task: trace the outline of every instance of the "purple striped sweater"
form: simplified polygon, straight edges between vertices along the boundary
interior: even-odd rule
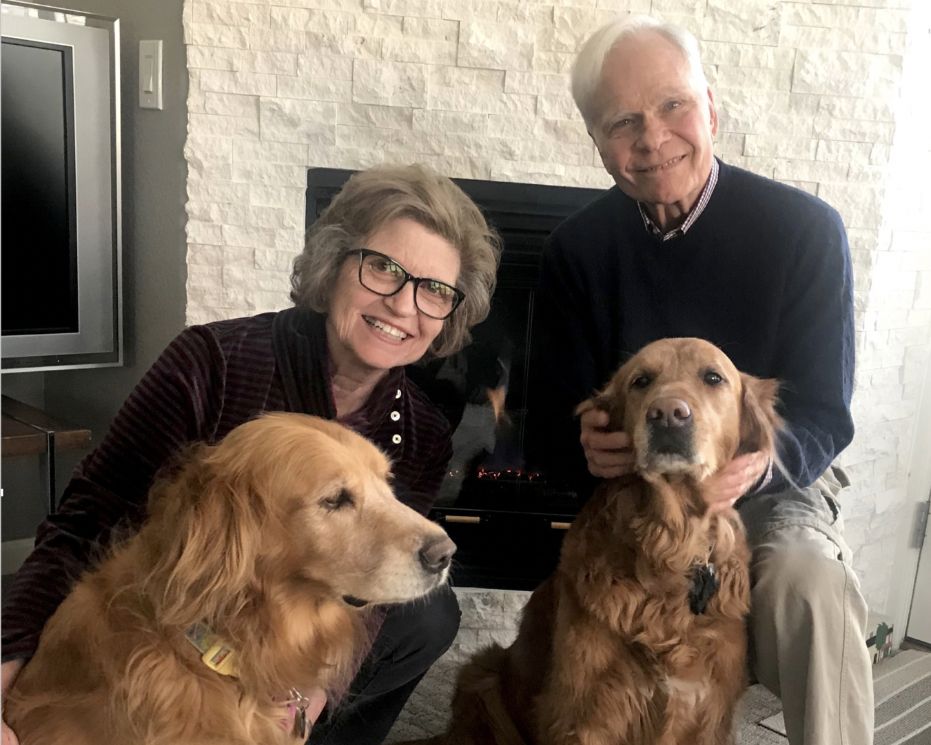
[[[185,444],[195,441],[215,442],[239,424],[265,411],[291,410],[273,349],[272,328],[276,313],[186,328],[165,350],[119,410],[101,444],[80,463],[65,491],[59,510],[38,527],[35,549],[14,578],[3,608],[3,660],[30,656],[35,650],[43,626],[67,594],[74,581],[111,542],[114,536],[136,531],[144,517],[147,493],[157,470]],[[389,372],[372,393],[364,407],[342,421],[381,447],[392,459],[398,498],[425,515],[433,503],[451,456],[450,424],[400,367]],[[315,367],[327,369],[324,360]]]

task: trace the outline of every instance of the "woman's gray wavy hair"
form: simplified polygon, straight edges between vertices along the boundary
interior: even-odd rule
[[[595,31],[583,45],[574,62],[571,72],[571,89],[573,97],[589,131],[592,132],[600,113],[597,101],[597,92],[602,80],[605,59],[610,51],[625,38],[644,32],[651,31],[661,35],[677,46],[682,52],[689,66],[691,81],[696,91],[703,93],[709,86],[702,65],[698,41],[689,31],[677,25],[648,16],[620,16]]]
[[[444,323],[443,328],[427,353],[440,358],[459,351],[471,340],[470,329],[486,318],[489,313],[501,251],[500,239],[473,201],[449,179],[422,165],[381,165],[353,174],[308,231],[303,252],[294,261],[291,298],[296,304],[323,313],[328,312],[333,288],[348,252],[362,247],[370,236],[389,221],[408,217],[447,240],[459,251],[461,265],[457,286],[466,295],[459,307]]]

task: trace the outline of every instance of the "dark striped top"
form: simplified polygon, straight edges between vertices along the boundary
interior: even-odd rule
[[[65,490],[59,510],[38,527],[35,549],[15,577],[3,607],[3,660],[32,655],[43,626],[67,594],[74,581],[109,542],[116,528],[122,538],[126,530],[135,531],[144,517],[147,493],[157,470],[186,444],[195,441],[215,442],[239,424],[265,411],[289,409],[273,349],[272,326],[276,313],[186,328],[166,349],[124,403],[100,445],[81,462]],[[398,498],[425,515],[435,498],[451,455],[450,424],[400,367],[389,372],[375,388],[364,406],[343,422],[381,447],[392,460]]]

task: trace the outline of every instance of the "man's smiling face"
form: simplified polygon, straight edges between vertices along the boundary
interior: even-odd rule
[[[709,176],[713,157],[713,137],[717,129],[717,118],[710,90],[701,87],[681,50],[664,36],[651,30],[624,39],[609,52],[605,59],[601,83],[595,96],[599,114],[593,124],[591,133],[606,169],[624,193],[648,206],[650,214],[662,225],[688,213],[697,200]]]

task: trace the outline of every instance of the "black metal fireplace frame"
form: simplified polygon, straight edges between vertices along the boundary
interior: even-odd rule
[[[582,502],[576,495],[543,497],[532,484],[504,482],[493,486],[504,498],[480,503],[437,506],[430,516],[441,523],[459,547],[453,573],[453,583],[462,586],[532,589],[554,569],[565,530],[574,518]],[[453,179],[480,207],[488,220],[501,234],[504,244],[501,267],[498,274],[498,291],[525,290],[530,294],[524,351],[529,351],[533,309],[533,294],[539,282],[539,261],[545,239],[560,222],[602,194],[599,189],[464,179]],[[310,226],[354,171],[342,169],[314,168],[309,170],[306,197],[306,224]],[[412,370],[412,374],[430,395],[429,382],[416,377],[423,371]],[[521,380],[522,390],[528,391],[528,380]],[[524,366],[524,375],[529,374],[529,365]]]

